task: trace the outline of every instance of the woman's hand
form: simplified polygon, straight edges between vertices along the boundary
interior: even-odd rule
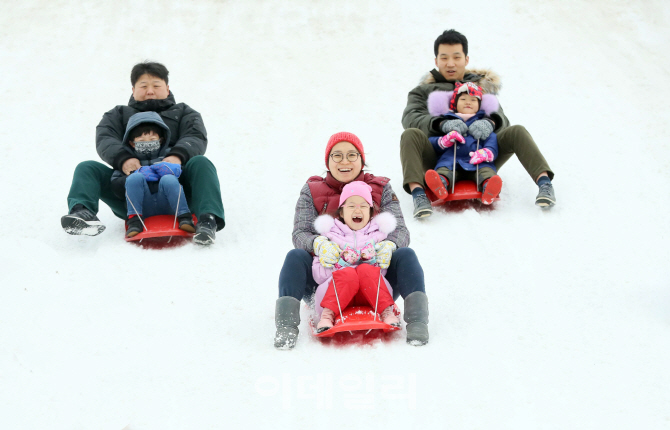
[[[342,251],[338,245],[332,242],[326,236],[319,236],[314,239],[313,245],[314,253],[319,257],[319,261],[323,267],[332,268],[334,264],[338,262]]]
[[[381,269],[386,269],[389,267],[392,256],[392,254],[397,248],[395,243],[389,240],[385,240],[380,242],[375,245],[376,255],[376,261]]]

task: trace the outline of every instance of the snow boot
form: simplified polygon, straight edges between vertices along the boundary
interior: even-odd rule
[[[486,205],[492,204],[499,194],[502,188],[502,180],[497,174],[483,182],[482,187],[483,187],[482,192],[481,202]]]
[[[429,337],[427,324],[428,322],[428,300],[426,294],[420,291],[415,291],[404,298],[404,319],[406,323],[407,337],[407,343],[417,346],[428,344]]]
[[[289,296],[285,296],[280,298],[276,301],[275,316],[275,322],[277,330],[274,341],[275,348],[288,350],[295,346],[299,331],[298,327],[300,323],[300,301],[293,297]]]
[[[400,327],[400,321],[396,315],[395,314],[393,305],[389,306],[385,309],[384,310],[381,315],[382,322],[383,322],[392,326],[396,327]]]
[[[335,314],[332,310],[327,308],[323,308],[323,312],[322,313],[321,318],[317,326],[316,331],[317,333],[321,333],[333,327],[334,324]]]
[[[202,214],[198,220],[198,221],[193,239],[194,242],[201,245],[209,245],[214,243],[215,239],[215,234],[217,226],[215,217],[211,214]],[[181,223],[180,226],[181,229]]]
[[[95,236],[103,232],[106,228],[99,220],[94,213],[81,204],[77,204],[72,209],[69,214],[62,217],[61,220],[61,225],[66,233],[74,235],[82,235]]]
[[[186,213],[178,216],[179,229],[191,233],[195,233],[196,230],[193,221],[192,216],[193,215],[189,212]]]
[[[536,198],[535,204],[540,207],[545,208],[550,208],[556,204],[556,199],[553,186],[550,182],[539,186],[539,192]]]
[[[448,190],[449,184],[447,179],[443,176],[438,173],[434,170],[428,170],[425,174],[425,180],[426,184],[435,195],[438,199],[443,200],[448,197]]]
[[[423,190],[419,192],[413,192],[413,199],[414,209],[413,216],[418,219],[427,217],[431,216],[433,212],[431,203],[427,196]]]
[[[141,219],[141,215],[136,215],[126,221],[127,230],[126,228],[126,237],[133,237],[142,232],[144,228]]]

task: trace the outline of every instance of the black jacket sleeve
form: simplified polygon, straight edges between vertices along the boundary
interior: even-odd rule
[[[128,159],[133,158],[133,154],[125,148],[122,141],[124,133],[122,106],[118,106],[104,114],[96,129],[96,149],[99,156],[107,163],[117,170],[122,170],[123,163]]]
[[[201,116],[198,112],[184,104],[184,110],[179,123],[179,128],[178,139],[175,145],[169,151],[167,155],[174,155],[179,157],[184,165],[191,158],[198,155],[204,155],[207,147],[207,133]]]

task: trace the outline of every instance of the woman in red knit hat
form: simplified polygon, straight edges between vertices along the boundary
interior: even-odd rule
[[[401,295],[404,300],[404,318],[407,324],[407,342],[416,345],[422,345],[428,342],[428,306],[423,277],[423,271],[413,250],[409,248],[409,236],[398,200],[389,183],[389,178],[378,176],[363,172],[365,157],[363,145],[358,136],[348,132],[340,132],[331,136],[326,146],[325,163],[328,171],[325,177],[311,176],[302,189],[296,207],[293,234],[294,249],[288,252],[279,277],[279,298],[276,303],[275,318],[277,330],[274,343],[276,348],[289,349],[295,346],[298,335],[300,299],[310,299],[318,286],[312,275],[313,255],[318,256],[323,266],[333,265],[339,261],[341,248],[317,232],[314,222],[319,215],[328,214],[336,217],[343,186],[354,181],[363,181],[371,187],[374,213],[389,212],[396,218],[397,226],[386,238],[375,246],[377,260],[383,269],[387,269],[386,278],[392,286],[394,299]]]

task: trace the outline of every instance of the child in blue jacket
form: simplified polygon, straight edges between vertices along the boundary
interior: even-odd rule
[[[181,165],[162,161],[169,151],[170,131],[157,112],[146,111],[134,114],[129,120],[123,140],[126,150],[139,160],[142,167],[127,176],[122,171],[114,171],[112,178],[112,188],[115,193],[125,193],[128,212],[126,236],[131,238],[143,231],[143,225],[141,219],[156,215],[177,215],[180,230],[194,233],[195,229],[190,210],[187,204],[183,189],[178,179],[181,174]]]
[[[499,108],[495,95],[484,94],[481,88],[473,82],[455,83],[455,90],[451,92],[436,91],[430,94],[428,100],[429,111],[435,116],[441,115],[449,121],[457,121],[451,132],[443,136],[428,137],[439,158],[434,170],[428,170],[425,175],[426,184],[439,199],[447,198],[450,184],[461,179],[478,180],[478,185],[482,190],[482,203],[490,205],[501,192],[502,182],[493,163],[498,155],[497,136],[492,132],[487,139],[479,141],[467,133],[468,127],[476,120],[484,119]],[[440,110],[440,106],[446,106],[446,100],[450,101],[448,111]],[[456,156],[456,170],[454,173],[454,152]]]

